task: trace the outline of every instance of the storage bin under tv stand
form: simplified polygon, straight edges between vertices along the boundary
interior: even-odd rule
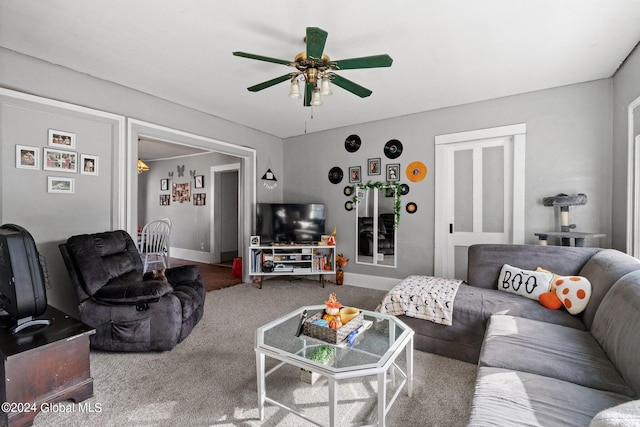
[[[312,244],[274,244],[249,247],[249,276],[261,278],[259,284],[261,289],[265,277],[286,276],[297,276],[318,275],[323,287],[325,282],[324,275],[335,274],[335,246]],[[266,261],[272,261],[276,267],[271,271],[266,271],[263,267]]]

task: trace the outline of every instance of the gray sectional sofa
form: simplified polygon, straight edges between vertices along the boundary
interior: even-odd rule
[[[469,426],[572,426],[605,425],[613,419],[628,417],[634,420],[630,425],[640,425],[640,281],[640,261],[619,251],[610,249],[523,245],[476,245],[469,248],[467,283],[461,284],[454,301],[453,326],[445,326],[422,320],[401,316],[415,331],[414,348],[478,364],[479,368],[469,422]],[[577,315],[571,315],[563,308],[556,310],[547,309],[535,300],[498,290],[498,276],[504,263],[531,271],[540,267],[562,276],[584,276],[592,284],[592,294],[585,310]]]

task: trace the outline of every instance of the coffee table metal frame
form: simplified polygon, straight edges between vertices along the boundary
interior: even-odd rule
[[[264,343],[264,333],[294,318],[298,319],[305,308],[310,313],[324,309],[324,305],[302,307],[259,328],[256,333],[256,354],[257,386],[260,421],[264,421],[265,403],[270,403],[297,415],[316,425],[322,425],[298,411],[266,396],[266,378],[285,364],[296,366],[319,374],[327,378],[329,397],[329,420],[332,427],[337,425],[338,399],[338,384],[340,380],[373,375],[377,375],[378,391],[378,426],[385,426],[385,417],[406,383],[408,396],[411,397],[413,389],[413,330],[394,316],[363,310],[365,318],[373,318],[374,322],[378,320],[388,320],[393,327],[389,327],[389,345],[383,355],[379,356],[377,362],[338,368],[311,361],[303,356],[308,342],[310,346],[329,343],[302,335],[296,339],[302,340],[302,349],[294,353]],[[393,366],[402,376],[401,383],[387,405],[387,375]],[[282,362],[265,373],[265,361],[267,356]],[[396,363],[396,359],[405,350],[406,355],[406,373]],[[390,375],[391,379],[395,385],[395,370],[392,369]],[[402,329],[402,333],[396,337],[396,325]],[[358,351],[358,339],[351,351]],[[295,330],[290,330],[291,336],[295,336]],[[366,330],[361,338],[366,340]]]

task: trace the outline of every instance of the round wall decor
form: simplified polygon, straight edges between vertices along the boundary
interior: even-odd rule
[[[344,206],[347,211],[351,211],[353,208],[353,203],[352,201],[349,201],[345,202]]]
[[[401,195],[405,195],[409,193],[410,189],[409,185],[404,183],[400,185],[400,193]]]
[[[352,195],[354,190],[353,186],[345,186],[343,192],[345,196],[350,196]]]
[[[406,169],[406,175],[409,180],[413,182],[418,182],[422,180],[426,177],[427,173],[427,168],[425,164],[419,161],[414,161],[409,164]]]
[[[395,159],[399,157],[402,153],[403,148],[402,144],[399,140],[393,139],[387,142],[384,147],[384,152],[385,156],[391,159]]]
[[[410,203],[407,203],[406,208],[405,208],[408,213],[412,214],[416,212],[417,211],[417,207],[416,203],[412,202],[408,202]]]
[[[346,150],[351,153],[355,152],[360,148],[361,144],[361,139],[358,135],[354,134],[352,134],[346,138],[344,143],[345,147]]]
[[[334,184],[337,184],[341,182],[343,178],[343,172],[341,168],[336,166],[330,169],[328,176],[329,181]]]

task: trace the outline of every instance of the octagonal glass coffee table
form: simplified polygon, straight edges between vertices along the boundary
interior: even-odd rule
[[[265,403],[273,404],[293,413],[315,424],[319,424],[300,412],[283,404],[267,396],[265,379],[285,364],[296,366],[311,371],[327,378],[329,395],[329,418],[331,427],[337,425],[338,385],[341,380],[372,375],[377,375],[377,417],[379,426],[385,426],[385,416],[406,384],[408,396],[412,396],[413,378],[413,330],[394,316],[363,310],[364,320],[372,322],[370,328],[359,333],[353,344],[339,343],[335,345],[305,335],[295,336],[302,311],[306,310],[308,317],[324,309],[324,305],[303,307],[257,329],[255,349],[256,353],[257,385],[260,421],[264,420]],[[325,364],[310,360],[306,356],[316,348],[328,345],[333,348],[333,357]],[[396,382],[396,371],[401,375],[401,382],[387,403],[387,380]],[[396,360],[404,349],[406,356],[406,372],[396,365]],[[281,362],[265,373],[265,357],[277,359]]]

